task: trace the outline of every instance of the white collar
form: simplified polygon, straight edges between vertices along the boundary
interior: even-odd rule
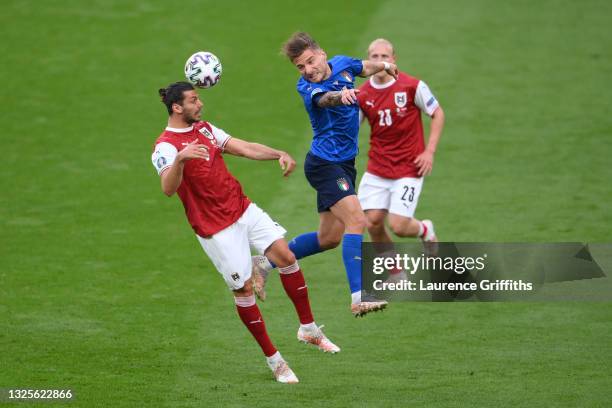
[[[383,84],[379,84],[374,82],[373,77],[372,75],[369,80],[372,87],[376,89],[385,89],[393,85],[396,81],[397,80],[393,78],[392,80]]]
[[[193,130],[193,125],[187,128],[173,128],[168,126],[164,129],[167,131],[169,131],[177,133],[185,133],[189,132]]]

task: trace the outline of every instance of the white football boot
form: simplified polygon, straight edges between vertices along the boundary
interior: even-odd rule
[[[333,343],[326,337],[321,329],[324,327],[323,325],[319,326],[314,325],[315,328],[311,330],[301,327],[298,330],[297,335],[297,339],[302,342],[306,344],[312,344],[318,347],[321,351],[330,353],[334,354],[340,352],[341,349]]]
[[[435,233],[433,222],[430,220],[423,220],[422,223],[426,226],[427,230],[427,233],[421,238],[423,242],[436,242],[438,241]]]
[[[362,317],[369,313],[373,312],[382,311],[387,307],[388,303],[387,301],[379,299],[370,294],[364,293],[364,294],[359,301],[351,304],[351,310],[352,314],[356,317]]]
[[[423,220],[422,222],[427,228],[427,233],[420,239],[422,240],[425,252],[425,255],[430,256],[437,256],[439,251],[438,245],[438,241],[437,237],[435,233],[433,222],[430,220]]]
[[[269,367],[272,371],[276,380],[281,383],[292,384],[300,383],[299,382],[298,378],[288,365],[286,361],[280,356],[279,352],[277,358],[272,357],[267,359],[267,363]]]
[[[251,257],[252,263],[252,274],[251,279],[253,284],[253,288],[256,295],[261,301],[265,301],[267,295],[266,294],[265,287],[269,273],[273,269],[272,266],[266,257],[262,255],[257,255]]]

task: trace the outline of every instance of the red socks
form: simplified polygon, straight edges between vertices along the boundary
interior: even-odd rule
[[[269,357],[275,354],[277,350],[272,343],[267,333],[266,327],[259,309],[255,302],[255,296],[253,295],[248,297],[235,297],[236,307],[241,320],[257,341],[266,357]]]
[[[308,324],[313,322],[314,320],[309,302],[307,286],[305,282],[303,274],[297,262],[292,265],[283,268],[279,268],[280,276],[282,284],[288,296],[293,302],[301,324]]]
[[[309,302],[307,287],[301,270],[297,262],[285,268],[279,268],[280,275],[283,286],[288,296],[293,302],[301,324],[308,324],[314,322]],[[277,351],[269,337],[260,311],[255,301],[255,295],[245,297],[234,297],[238,314],[243,323],[257,341],[266,357],[274,355]]]

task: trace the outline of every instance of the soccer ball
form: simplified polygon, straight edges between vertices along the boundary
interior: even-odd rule
[[[186,62],[184,71],[187,79],[195,86],[201,88],[209,88],[215,85],[220,79],[222,72],[222,66],[220,60],[212,53],[204,51],[199,51],[190,56]]]

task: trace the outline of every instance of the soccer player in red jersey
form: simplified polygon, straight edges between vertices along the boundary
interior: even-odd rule
[[[426,83],[403,72],[395,79],[384,70],[371,77],[359,89],[358,100],[361,111],[370,124],[371,130],[367,169],[361,180],[358,191],[359,200],[368,220],[368,231],[373,241],[388,244],[392,242],[385,226],[386,218],[392,232],[399,237],[419,237],[426,242],[437,242],[432,221],[428,220],[419,221],[414,215],[423,183],[423,178],[431,173],[436,149],[441,135],[444,123],[444,113],[439,103],[430,90]],[[372,61],[383,61],[395,64],[395,56],[392,44],[383,38],[372,41],[368,49],[368,59]],[[425,143],[421,112],[431,117],[430,133],[426,146]]]
[[[168,125],[155,142],[152,157],[152,161],[161,178],[161,188],[168,197],[177,193],[184,206],[187,217],[203,249],[233,292],[238,315],[260,346],[277,381],[285,383],[297,383],[298,379],[269,338],[263,318],[256,303],[252,285],[251,273],[252,269],[250,247],[275,262],[279,267],[281,281],[288,296],[294,304],[300,323],[297,336],[300,341],[313,344],[323,351],[334,353],[341,351],[323,333],[314,321],[309,303],[307,286],[294,254],[290,251],[284,237],[286,231],[244,195],[241,185],[228,170],[223,159],[223,152],[255,160],[278,160],[286,177],[295,169],[295,162],[289,154],[258,143],[251,143],[231,136],[224,131],[201,119],[202,103],[193,86],[186,82],[176,82],[158,91],[169,114]]]

